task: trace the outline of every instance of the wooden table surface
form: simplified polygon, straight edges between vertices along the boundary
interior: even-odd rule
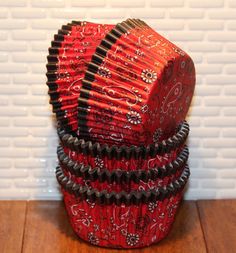
[[[205,200],[203,201],[187,201],[183,202],[177,214],[176,220],[171,232],[168,237],[157,244],[143,249],[129,250],[117,250],[101,248],[90,245],[79,239],[73,232],[69,224],[63,203],[59,201],[0,201],[0,252],[3,253],[45,253],[64,253],[68,252],[73,253],[121,253],[125,252],[140,253],[199,253],[236,253],[236,200]]]

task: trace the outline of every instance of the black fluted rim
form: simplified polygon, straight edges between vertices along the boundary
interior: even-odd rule
[[[48,94],[50,97],[50,104],[52,104],[52,107],[53,111],[56,115],[57,120],[58,120],[63,127],[69,131],[73,130],[72,129],[68,121],[66,117],[65,119],[65,110],[62,109],[62,104],[58,99],[60,95],[58,91],[57,92],[58,86],[57,82],[56,84],[57,77],[58,63],[58,59],[59,51],[65,38],[65,36],[69,35],[71,31],[73,26],[80,25],[83,23],[79,21],[77,22],[72,21],[72,23],[68,23],[67,25],[62,25],[61,29],[54,35],[54,39],[51,43],[51,47],[49,47],[48,51],[49,53],[47,57],[48,61],[46,65],[47,71],[46,73],[47,81],[46,83],[48,87]]]

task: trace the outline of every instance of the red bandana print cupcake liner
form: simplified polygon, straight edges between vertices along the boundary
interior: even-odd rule
[[[117,182],[110,183],[106,181],[102,182],[96,181],[86,180],[82,177],[76,177],[75,175],[71,174],[67,167],[61,165],[61,168],[65,176],[67,176],[71,181],[81,185],[81,186],[85,186],[91,189],[95,188],[99,191],[103,191],[106,190],[106,192],[110,193],[116,191],[114,192],[119,192],[124,191],[128,193],[135,191],[139,192],[140,191],[145,191],[153,189],[157,187],[162,187],[166,186],[172,182],[181,175],[182,172],[184,168],[184,166],[179,167],[175,174],[172,174],[163,178],[159,178],[155,180],[150,179],[147,182],[141,181],[138,184],[132,181],[128,183],[124,182],[116,183]]]
[[[88,164],[92,166],[97,166],[101,168],[101,169],[105,167],[109,170],[111,171],[115,168],[119,168],[123,170],[130,171],[132,171],[138,168],[143,170],[148,169],[155,166],[161,166],[166,164],[176,158],[176,157],[182,149],[182,146],[177,149],[168,153],[162,154],[164,155],[156,155],[156,156],[152,158],[126,159],[125,158],[117,160],[118,159],[110,159],[107,157],[91,156],[85,155],[81,153],[74,152],[69,149],[65,147],[64,146],[64,151],[68,156],[70,158],[75,161],[80,161],[86,164]]]
[[[78,126],[77,122],[78,120],[78,99],[82,82],[87,64],[90,60],[97,46],[105,35],[114,25],[108,25],[96,24],[88,22],[79,22],[73,21],[73,22],[63,26],[54,37],[54,41],[51,42],[52,46],[49,50],[47,69],[48,71],[46,75],[48,79],[47,84],[49,88],[50,102],[53,106],[53,110],[56,114],[58,119],[64,127],[70,130],[77,130]]]
[[[61,146],[59,146],[57,151],[59,163],[69,172],[76,177],[82,177],[86,180],[103,182],[114,183],[112,182],[121,183],[128,183],[132,181],[137,184],[141,182],[139,181],[147,182],[150,180],[162,179],[171,175],[173,175],[181,168],[186,164],[188,157],[189,153],[187,145],[184,147],[180,154],[175,159],[168,163],[163,165],[149,167],[146,169],[141,169],[137,166],[134,170],[129,171],[120,169],[119,167],[114,166],[112,171],[108,169],[102,164],[97,164],[93,167],[92,163],[86,163],[79,161],[81,160],[75,161],[73,160],[66,154]]]
[[[73,182],[90,187],[98,189],[99,191],[106,190],[109,192],[114,191],[123,191],[129,192],[132,190],[147,190],[152,189],[156,187],[162,187],[167,185],[179,177],[182,173],[184,167],[187,161],[188,155],[188,150],[186,146],[185,148],[178,157],[173,161],[161,167],[154,167],[150,169],[144,170],[133,170],[132,173],[125,171],[121,169],[113,169],[112,173],[109,170],[98,167],[93,168],[91,165],[85,165],[79,161],[78,164],[65,155],[63,151],[59,151],[59,161],[62,169],[65,175],[70,178]]]
[[[78,148],[78,145],[72,145],[76,143],[78,144],[77,139],[72,137],[64,138],[65,136],[61,137],[64,153],[68,155],[72,160],[82,162],[86,165],[89,165],[93,167],[98,167],[102,170],[104,167],[111,171],[115,169],[113,168],[118,168],[122,170],[133,171],[133,170],[142,169],[147,170],[153,167],[162,166],[166,165],[175,159],[182,149],[187,135],[188,129],[183,126],[186,124],[183,124],[177,134],[169,139],[169,143],[173,143],[167,148],[165,148],[168,141],[164,141],[158,145],[162,146],[161,150],[165,150],[166,153],[158,152],[158,147],[154,148],[149,146],[143,147],[143,150],[138,147],[134,148],[128,147],[121,147],[116,149],[113,145],[110,147],[106,145],[106,154],[102,154],[105,152],[99,152],[103,150],[103,146],[99,146],[98,150],[96,150],[97,145],[87,144],[89,145],[84,144],[82,149]],[[119,158],[117,154],[121,155]],[[130,151],[131,148],[132,154]],[[129,156],[125,154],[129,154]]]
[[[95,139],[103,143],[147,144],[160,141],[169,137],[177,126],[185,117],[191,100],[195,82],[195,72],[193,62],[189,56],[170,42],[155,32],[143,22],[136,20],[128,20],[114,26],[93,24],[84,22],[61,27],[61,34],[56,36],[53,44],[56,49],[50,49],[48,72],[48,83],[53,106],[62,127],[67,130],[78,131],[79,135],[86,139]],[[78,63],[78,57],[80,61],[78,68],[73,66]],[[94,35],[91,39],[91,29]]]
[[[79,119],[80,129],[84,129],[85,121],[89,134],[97,139],[101,136],[105,139],[105,132],[111,132],[111,126],[117,129],[119,133],[122,128],[126,130],[120,133],[124,136],[132,136],[135,132],[140,134],[133,140],[139,143],[149,143],[153,142],[152,134],[158,129],[162,133],[160,140],[167,138],[175,128],[177,124],[185,118],[193,93],[195,81],[194,65],[189,56],[162,37],[157,34],[155,36],[150,34],[151,29],[146,25],[140,22],[140,25],[136,25],[134,21],[131,26],[129,20],[119,24],[108,33],[101,43],[88,66],[83,83],[80,95],[84,100],[79,100],[79,117],[83,118],[81,123]],[[114,120],[106,124],[95,119],[94,114],[101,108],[110,108],[117,117],[113,116]],[[163,82],[163,71],[171,60],[173,72],[168,82]],[[176,74],[180,63],[183,64],[183,69]],[[86,105],[90,109],[85,112],[85,118],[83,112]],[[80,105],[84,109],[80,112]],[[174,109],[175,105],[180,111]],[[100,115],[104,115],[103,111]]]
[[[68,153],[73,151],[77,154],[82,154],[87,156],[103,158],[108,159],[112,162],[121,161],[123,158],[127,160],[134,159],[134,161],[151,158],[154,158],[158,155],[165,155],[173,151],[179,150],[184,144],[186,140],[189,133],[189,127],[188,123],[184,120],[179,126],[175,134],[167,139],[157,143],[144,146],[143,145],[139,146],[130,145],[128,146],[124,145],[120,146],[114,145],[101,144],[97,142],[90,141],[86,141],[82,139],[71,133],[68,133],[58,127],[58,135],[65,151]]]
[[[59,161],[63,162],[64,165],[72,170],[76,176],[83,176],[90,180],[94,180],[98,178],[98,174],[101,176],[100,181],[104,181],[101,179],[105,176],[104,180],[107,180],[113,178],[117,183],[119,180],[123,180],[127,181],[129,177],[133,181],[141,180],[145,180],[152,179],[161,175],[163,176],[170,172],[175,172],[174,168],[178,168],[180,164],[183,164],[188,158],[188,154],[189,154],[187,146],[186,146],[177,154],[170,159],[165,158],[161,157],[152,158],[143,163],[148,165],[145,167],[141,167],[138,161],[136,161],[136,167],[133,163],[129,163],[133,160],[127,161],[126,160],[127,166],[124,170],[122,166],[118,166],[118,161],[113,167],[108,163],[104,162],[104,160],[96,157],[95,159],[91,161],[91,158],[87,156],[82,159],[73,159],[65,152],[60,145],[57,152]],[[149,174],[149,176],[146,175]]]
[[[85,144],[83,145],[83,149],[75,148],[73,143],[78,143],[76,138],[65,136],[69,138],[61,137],[63,149],[64,151],[72,160],[82,162],[86,165],[90,165],[93,167],[98,167],[101,169],[105,168],[111,171],[115,169],[113,168],[118,168],[122,170],[133,171],[133,170],[142,169],[147,170],[153,167],[158,166],[162,166],[166,165],[170,162],[176,158],[183,148],[183,147],[188,130],[184,126],[184,122],[175,136],[170,137],[168,142],[172,144],[167,147],[168,141],[164,141],[158,145],[163,147],[159,150],[166,151],[158,153],[158,148],[155,144],[156,150],[154,147],[150,148],[150,146],[142,147],[143,151],[140,147],[132,148],[132,153],[130,153],[130,147],[121,147],[116,149],[114,145],[110,147],[106,145],[107,154],[102,154],[102,152],[97,152],[103,150],[103,146],[99,146],[99,150],[95,150],[97,146],[93,146],[91,143],[87,145]],[[120,149],[123,154],[119,159],[116,154],[120,154]],[[92,152],[88,153],[87,147]],[[126,156],[128,153],[130,157]]]
[[[72,227],[76,234],[82,239],[94,245],[103,247],[114,248],[141,248],[158,242],[167,236],[170,230],[182,197],[182,191],[169,199],[162,201],[150,202],[146,204],[127,206],[124,204],[120,206],[114,204],[107,206],[98,205],[85,200],[81,200],[68,192],[64,192],[64,201],[70,221]]]
[[[90,189],[74,183],[63,174],[62,170],[58,167],[56,172],[58,181],[61,186],[65,204],[70,220],[72,226],[77,235],[81,238],[95,245],[112,248],[140,248],[158,242],[166,236],[170,230],[172,224],[183,193],[183,189],[189,176],[189,168],[186,166],[181,176],[166,187],[153,189],[149,191],[135,192],[128,194],[124,192],[116,193],[108,193],[105,191],[100,192],[95,189]]]

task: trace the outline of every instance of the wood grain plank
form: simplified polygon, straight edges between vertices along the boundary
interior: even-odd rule
[[[25,231],[23,252],[27,253],[33,252],[37,253],[50,252],[58,253],[56,252],[87,253],[112,253],[118,253],[137,252],[148,253],[152,252],[159,253],[157,252],[185,253],[206,252],[203,237],[200,226],[196,205],[194,202],[185,202],[181,207],[178,213],[176,221],[170,234],[167,239],[164,240],[158,244],[147,248],[134,250],[114,250],[96,247],[89,244],[79,239],[73,232],[68,221],[64,206],[62,202],[52,201],[39,201],[37,202],[31,202],[28,204],[28,208]]]
[[[80,244],[77,240],[68,222],[67,216],[64,207],[63,203],[59,201],[30,201],[28,204],[24,238],[23,249],[24,253],[38,252],[42,253],[51,252],[55,253],[59,252],[63,253],[64,252],[80,252]]]
[[[0,201],[0,252],[3,253],[20,253],[21,251],[24,228],[26,208],[26,202],[24,201]]]
[[[204,234],[207,246],[208,252],[211,253],[222,253],[226,252],[229,253],[236,253],[236,200],[203,200],[197,202],[198,207],[201,221]]]

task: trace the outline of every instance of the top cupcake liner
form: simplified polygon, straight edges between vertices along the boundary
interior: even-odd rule
[[[57,83],[56,82],[58,77],[56,73],[57,73],[58,66],[57,65],[59,61],[59,57],[58,57],[63,40],[64,42],[65,35],[67,35],[71,32],[72,28],[71,26],[67,26],[67,29],[63,32],[63,36],[59,30],[58,34],[54,35],[54,41],[51,42],[51,46],[48,51],[49,51],[49,55],[47,56],[48,62],[47,66],[46,64],[47,70],[47,74],[46,72],[47,80],[47,84],[49,89],[48,93],[51,99],[50,102],[53,106],[53,112],[55,112],[59,111],[64,119],[68,121],[65,117],[65,111],[64,111],[60,109],[62,105],[60,102],[60,93],[56,92],[59,87]],[[52,102],[55,101],[57,102]]]
[[[194,67],[191,60],[187,54],[177,48],[155,32],[146,24],[139,20],[129,19],[118,24],[108,32],[97,48],[87,69],[83,80],[80,94],[78,112],[78,122],[80,131],[83,130],[81,137],[85,133],[93,138],[106,138],[106,132],[109,131],[109,124],[93,119],[95,112],[101,110],[101,103],[106,107],[111,107],[116,105],[118,110],[121,115],[120,120],[116,121],[115,129],[122,129],[124,124],[129,126],[124,133],[120,130],[124,136],[128,136],[128,130],[132,137],[132,130],[140,133],[130,143],[138,141],[141,143],[145,140],[150,144],[154,139],[154,133],[158,128],[162,133],[160,139],[166,138],[173,133],[175,126],[185,118],[192,97],[194,85],[194,81],[192,77]],[[177,65],[178,61],[183,60],[183,66],[187,63],[193,67],[188,74],[175,69],[176,76],[172,72],[172,77],[179,80],[175,82],[171,78],[172,81],[163,85],[159,81],[161,81],[165,67],[170,63],[170,58]],[[135,87],[137,94],[138,104],[130,106],[126,99],[132,100],[132,95],[130,91],[126,90],[126,94],[121,93],[126,86],[130,90]],[[154,113],[158,114],[155,121],[149,121],[150,116],[142,112],[143,106],[147,106],[151,110],[159,109]],[[127,72],[131,75],[135,75],[137,80],[130,82],[127,80],[119,80],[122,75],[126,76]],[[180,107],[179,111],[174,108],[171,117],[169,110],[176,101],[175,107]],[[150,54],[147,58],[142,58],[137,51],[141,51],[145,57]],[[151,66],[148,65],[148,59],[150,59]],[[162,105],[158,105],[159,98]],[[143,59],[136,62],[139,57]],[[147,103],[144,102],[147,96]],[[160,123],[164,119],[164,124]],[[94,126],[101,127],[98,129]]]
[[[101,204],[109,205],[113,204],[120,205],[123,203],[127,205],[131,205],[133,204],[137,205],[143,203],[162,201],[167,198],[176,194],[183,189],[189,177],[190,173],[188,165],[186,165],[183,171],[181,176],[168,185],[164,187],[156,188],[146,191],[132,191],[128,193],[124,191],[118,192],[113,192],[109,193],[105,190],[99,191],[90,187],[85,186],[75,183],[69,178],[65,176],[60,166],[56,167],[56,176],[59,183],[63,189],[71,194],[75,195],[76,197],[80,198]]]
[[[92,55],[95,51],[97,45],[101,40],[98,35],[94,39],[92,29],[97,29],[97,33],[101,32],[102,34],[110,29],[114,25],[107,25],[105,26],[88,22],[72,21],[73,22],[63,26],[54,37],[54,39],[51,43],[49,50],[47,69],[49,71],[46,73],[47,79],[47,84],[49,88],[50,103],[53,105],[53,111],[56,115],[57,119],[64,128],[68,131],[74,131],[78,129],[77,112],[78,103],[77,101],[79,93],[78,84],[80,81],[79,75],[83,78],[87,64],[91,59]],[[86,40],[89,38],[95,45],[88,55],[86,51],[91,48]],[[64,65],[60,66],[60,61],[64,61],[68,56],[69,58],[67,62],[68,66]],[[73,75],[70,75],[69,70],[73,71]],[[83,50],[79,49],[83,46]]]
[[[77,133],[82,138],[89,140],[97,140],[101,143],[113,143],[120,146],[122,143],[139,145],[153,142],[157,142],[171,135],[176,125],[183,119],[191,99],[191,95],[194,88],[193,81],[194,68],[190,57],[180,49],[157,33],[141,20],[129,19],[117,25],[104,25],[75,21],[62,27],[54,37],[48,56],[47,72],[50,100],[61,127],[66,131]],[[121,68],[114,67],[120,78],[134,78],[129,74],[141,64],[149,60],[142,60],[142,47],[151,48],[145,52],[148,56],[152,51],[152,64],[154,59],[158,59],[159,64],[165,66],[158,75],[163,82],[159,84],[155,90],[151,89],[149,94],[155,93],[157,97],[153,101],[159,100],[158,96],[163,97],[158,106],[152,104],[153,109],[160,108],[161,114],[154,120],[149,118],[152,122],[163,121],[167,117],[165,127],[149,129],[150,124],[146,124],[148,129],[142,130],[142,126],[146,120],[140,118],[141,114],[148,116],[146,109],[151,106],[139,107],[130,106],[124,110],[120,108],[114,115],[111,111],[112,106],[104,106],[98,101],[105,102],[101,95],[100,89],[106,88],[108,79],[104,77],[107,70],[106,65],[114,50],[121,46],[121,54],[124,53],[128,64],[134,64],[129,46],[133,48],[137,47],[135,39],[140,38],[140,43],[134,57],[141,57],[130,73],[126,65]],[[124,92],[123,88],[110,89],[104,92],[111,95],[118,106],[132,102],[134,94],[130,94],[123,98]],[[144,68],[139,82],[146,84],[147,88],[151,87],[149,76],[152,72],[150,68]],[[174,78],[173,73],[177,73],[178,78],[182,75],[183,83],[181,87],[174,83],[169,87],[163,85]],[[177,70],[172,61],[176,56],[177,66],[179,60],[183,60]],[[191,75],[189,81],[184,76],[185,71]],[[154,42],[161,44],[153,51]],[[102,76],[102,85],[95,82]],[[154,110],[152,115],[159,113]],[[122,113],[122,118],[116,113]],[[160,88],[164,93],[159,93]],[[180,99],[179,92],[182,94]],[[175,106],[180,107],[176,110]]]
[[[97,143],[99,142],[86,141],[70,133],[65,132],[65,130],[58,128],[58,135],[61,141],[62,145],[67,147],[74,151],[82,153],[85,155],[97,156],[102,157],[106,156],[109,158],[123,159],[122,158],[128,159],[133,158],[137,159],[140,158],[146,159],[148,157],[154,157],[158,154],[163,154],[168,153],[173,150],[182,146],[185,142],[189,133],[189,124],[185,121],[179,125],[177,132],[166,140],[164,140],[160,143],[150,144],[146,146],[133,146],[135,145],[127,146],[124,145],[120,146],[103,144]]]

